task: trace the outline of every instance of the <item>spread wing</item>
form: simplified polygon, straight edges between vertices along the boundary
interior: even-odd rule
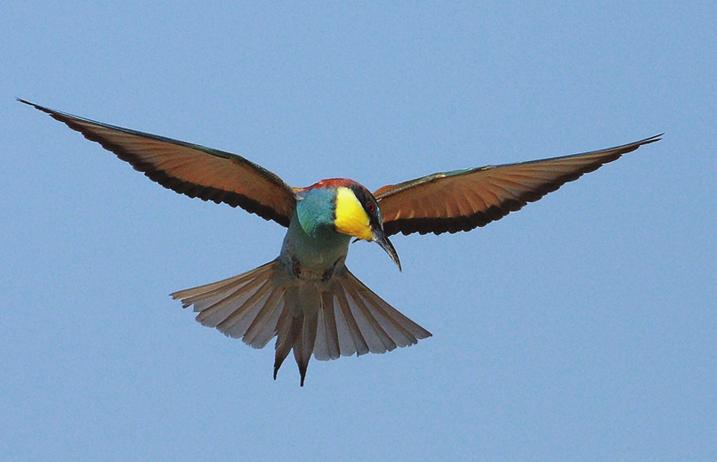
[[[218,203],[222,202],[234,207],[239,206],[268,220],[273,220],[285,226],[289,224],[296,202],[294,192],[278,176],[240,156],[210,148],[97,122],[43,107],[19,98],[22,103],[30,105],[83,134],[87,139],[97,142],[155,182],[178,193]]]
[[[511,212],[519,210],[529,202],[537,201],[548,193],[556,190],[565,183],[575,180],[585,173],[594,171],[606,163],[616,160],[622,155],[635,150],[643,145],[659,141],[662,134],[617,147],[579,154],[520,163],[492,166],[438,173],[395,185],[384,186],[373,193],[379,202],[386,234],[435,233],[466,231],[499,219]]]

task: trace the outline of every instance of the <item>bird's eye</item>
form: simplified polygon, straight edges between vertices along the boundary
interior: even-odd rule
[[[370,201],[367,205],[367,210],[372,214],[376,213],[375,212],[375,205],[372,203]]]

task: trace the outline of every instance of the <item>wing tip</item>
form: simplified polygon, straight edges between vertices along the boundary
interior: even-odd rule
[[[620,154],[615,158],[621,157],[620,156],[627,153],[632,152],[645,145],[657,142],[661,140],[665,133],[663,132],[622,146],[612,148]]]
[[[40,111],[48,114],[52,117],[57,119],[62,113],[52,109],[43,106],[32,102],[24,98],[16,97],[16,101],[25,104],[34,108]]]
[[[645,145],[660,141],[663,137],[665,135],[665,131],[657,134],[639,141],[635,143],[633,143],[639,146]]]
[[[15,97],[16,101],[33,107],[39,110],[44,110],[46,109],[30,101],[20,97]]]

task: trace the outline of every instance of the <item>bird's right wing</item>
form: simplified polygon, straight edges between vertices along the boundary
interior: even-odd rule
[[[482,167],[435,174],[378,189],[374,194],[380,205],[385,233],[389,235],[398,233],[409,234],[415,232],[422,234],[467,231],[499,219],[511,212],[519,210],[529,202],[537,201],[548,193],[556,190],[562,185],[617,159],[622,155],[635,150],[643,145],[659,141],[662,134],[620,146],[579,154],[505,165]]]
[[[97,122],[37,105],[26,100],[18,99],[23,103],[30,105],[83,134],[87,139],[97,142],[152,180],[178,193],[218,203],[222,202],[234,207],[239,206],[268,220],[273,220],[285,226],[289,225],[296,201],[294,191],[276,175],[240,156],[207,147]]]

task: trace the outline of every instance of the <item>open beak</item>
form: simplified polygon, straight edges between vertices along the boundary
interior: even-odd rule
[[[400,262],[399,257],[394,247],[385,234],[382,229],[378,229],[373,231],[373,240],[379,245],[383,248],[393,261],[398,267],[399,271],[402,271]]]

